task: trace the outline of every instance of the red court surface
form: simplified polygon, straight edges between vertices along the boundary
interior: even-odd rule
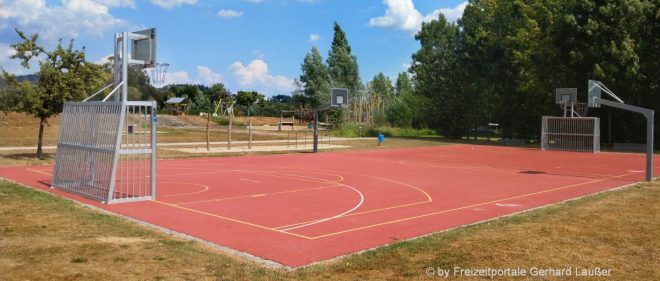
[[[451,228],[494,218],[642,181],[644,177],[644,158],[643,154],[557,152],[534,149],[462,145],[407,149],[384,149],[375,151],[254,156],[176,160],[159,160],[158,165],[158,201],[152,201],[107,205],[49,188],[52,166],[0,167],[0,177],[5,178],[133,218],[287,266],[296,267]]]

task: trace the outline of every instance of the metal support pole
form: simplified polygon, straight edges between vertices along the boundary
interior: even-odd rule
[[[228,114],[229,119],[228,130],[228,140],[227,144],[228,146],[228,150],[232,149],[231,148],[232,130],[233,120],[232,115],[233,117],[233,109],[231,114]]]
[[[650,111],[650,113],[646,115],[647,123],[647,146],[646,169],[646,181],[652,181],[653,177],[653,157],[654,149],[653,151],[654,141],[654,111]]]
[[[654,115],[654,111],[649,109],[639,107],[598,98],[594,98],[594,103],[609,106],[625,110],[636,112],[642,114],[646,118],[647,124],[646,165],[646,180],[650,182],[653,178],[653,151],[654,142],[653,144]]]
[[[152,100],[151,115],[151,159],[150,180],[151,192],[152,200],[156,200],[156,174],[157,148],[157,143],[156,139],[157,135],[157,102]]]
[[[313,129],[313,152],[316,153],[318,152],[318,118],[319,112],[318,110],[314,110],[313,115],[314,120]]]
[[[122,88],[122,100],[123,102],[127,101],[128,85],[128,32],[123,32],[122,35],[122,83],[123,81]]]
[[[119,34],[115,33],[114,37],[115,39],[114,43],[113,58],[113,88],[116,88],[120,83],[120,60],[118,46],[119,48],[118,42],[120,37]],[[120,96],[118,93],[114,93],[114,98],[115,102],[120,100]]]

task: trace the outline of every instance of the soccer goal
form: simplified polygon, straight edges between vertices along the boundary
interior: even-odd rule
[[[132,33],[125,32],[115,35],[114,82],[82,102],[66,102],[64,105],[51,187],[60,189],[109,204],[134,201],[156,199],[156,150],[157,106],[155,101],[127,101],[127,69],[130,64],[139,67],[153,66],[155,59],[155,28]],[[87,101],[112,86],[110,93],[101,101]],[[129,43],[132,47],[129,59]]]
[[[569,151],[594,152],[600,152],[600,123],[599,118],[591,117],[562,117],[544,116],[542,123],[542,138],[541,142],[543,150],[562,150]]]
[[[542,123],[541,146],[543,150],[558,150],[588,152],[600,152],[600,122],[599,118],[593,117],[586,117],[588,108],[586,103],[579,103],[577,99],[577,88],[558,88],[555,92],[555,101],[563,110],[563,117],[547,116],[542,116]]]

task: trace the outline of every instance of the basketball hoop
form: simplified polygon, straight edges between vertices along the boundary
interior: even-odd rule
[[[165,81],[167,70],[169,66],[169,63],[157,63],[156,62],[155,67],[151,68],[149,77],[150,79],[151,84],[156,87],[161,86],[162,86]]]

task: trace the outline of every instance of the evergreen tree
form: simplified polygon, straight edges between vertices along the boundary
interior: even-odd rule
[[[336,21],[334,24],[334,35],[330,51],[328,56],[327,63],[331,80],[331,86],[336,87],[344,87],[349,89],[351,95],[356,95],[360,90],[363,85],[359,76],[359,71],[356,57],[351,54],[351,48],[344,32]]]
[[[312,47],[311,52],[307,53],[301,66],[302,72],[300,80],[303,84],[303,93],[307,98],[307,102],[312,108],[316,108],[322,105],[329,104],[330,98],[330,88],[329,83],[330,77],[328,71],[328,67],[326,66],[320,53],[316,47]]]
[[[402,96],[410,94],[413,94],[414,89],[411,81],[407,73],[406,72],[402,72],[398,74],[395,86],[395,91],[397,96]]]

